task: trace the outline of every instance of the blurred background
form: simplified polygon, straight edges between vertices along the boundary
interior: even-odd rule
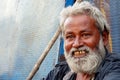
[[[0,80],[26,80],[27,77],[29,73],[30,73],[36,62],[44,50],[55,33],[59,26],[59,14],[60,12],[63,8],[74,4],[75,0],[0,0]],[[102,11],[111,27],[110,44],[110,51],[120,53],[120,26],[120,0],[86,0],[91,2],[95,5]],[[58,38],[57,41],[56,41],[41,65],[38,71],[33,78],[33,80],[44,80],[44,79],[49,71],[59,62],[64,60],[63,40],[60,34]],[[85,1],[84,0],[80,0],[83,1]]]

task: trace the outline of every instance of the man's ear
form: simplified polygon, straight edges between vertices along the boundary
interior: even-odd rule
[[[109,42],[109,33],[107,31],[103,31],[102,35],[104,44],[106,47]]]

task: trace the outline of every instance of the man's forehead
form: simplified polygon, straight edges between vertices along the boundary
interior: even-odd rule
[[[74,16],[70,16],[67,18],[66,19],[64,23],[64,26],[69,25],[69,26],[74,23],[75,24],[77,24],[80,23],[78,24],[83,23],[81,24],[85,23],[85,25],[88,21],[90,24],[91,21],[94,22],[96,21],[91,17],[86,15],[76,15]]]

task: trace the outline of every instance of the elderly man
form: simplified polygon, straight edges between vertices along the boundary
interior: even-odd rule
[[[60,19],[60,23],[64,40],[64,44],[65,56],[66,62],[58,63],[52,71],[51,70],[47,77],[46,80],[120,80],[120,55],[115,53],[108,53],[107,47],[108,45],[108,37],[110,28],[101,12],[100,13],[99,9],[92,5],[88,2],[85,1],[80,3],[79,2],[75,3],[71,8],[71,6],[64,9],[63,10],[61,13]]]

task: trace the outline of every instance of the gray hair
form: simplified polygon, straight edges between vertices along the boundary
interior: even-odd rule
[[[101,34],[103,31],[107,31],[109,34],[110,28],[110,27],[107,22],[104,16],[100,10],[99,9],[88,2],[86,1],[82,1],[84,2],[79,3],[81,2],[76,2],[73,6],[69,6],[69,7],[63,9],[60,14],[60,25],[62,29],[63,32],[64,28],[64,23],[66,19],[70,16],[75,15],[87,15],[93,18],[94,20],[95,18],[96,24],[96,25],[98,29],[100,32]]]

